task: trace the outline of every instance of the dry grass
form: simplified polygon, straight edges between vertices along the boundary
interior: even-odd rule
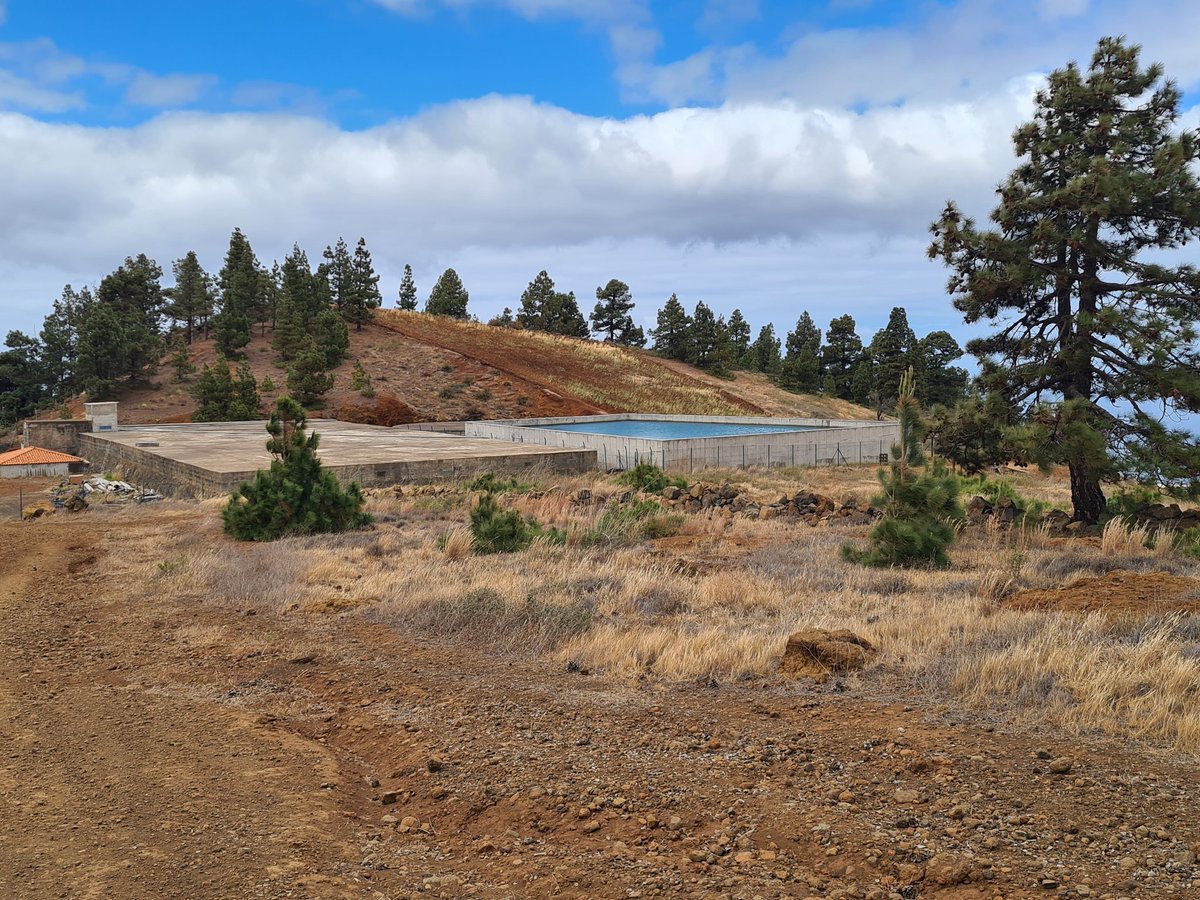
[[[1013,591],[1055,587],[1115,569],[1197,574],[1200,565],[1170,554],[1170,541],[1151,548],[1138,529],[1110,527],[1101,540],[1064,541],[1041,529],[969,529],[952,552],[954,566],[946,571],[879,571],[844,563],[838,546],[865,531],[689,515],[679,538],[590,549],[577,540],[602,516],[603,507],[572,505],[566,493],[585,485],[601,496],[618,488],[602,476],[578,476],[540,497],[506,496],[515,509],[568,530],[568,546],[537,545],[522,553],[481,557],[469,553],[465,495],[396,498],[387,492],[372,497],[372,510],[383,524],[356,534],[241,547],[221,538],[212,522],[176,535],[166,558],[133,547],[130,558],[156,581],[155,588],[242,608],[267,607],[322,623],[332,617],[361,615],[440,640],[484,642],[502,652],[542,654],[557,666],[571,661],[616,678],[709,679],[773,678],[786,637],[800,627],[850,628],[882,648],[880,658],[847,686],[874,696],[916,693],[1006,721],[1081,733],[1102,732],[1200,752],[1200,615],[1113,620],[1098,615],[1015,611],[1002,603]],[[869,496],[874,469],[739,472],[736,479],[767,495],[809,489],[840,498]],[[197,631],[179,637],[201,645],[222,637]]]
[[[748,374],[729,381],[717,379],[686,366],[674,364],[646,352],[593,341],[585,341],[532,331],[514,330],[396,310],[380,310],[379,322],[409,337],[450,350],[604,410],[668,414],[838,416],[863,417],[865,411],[853,405],[812,396],[788,394],[765,380]]]

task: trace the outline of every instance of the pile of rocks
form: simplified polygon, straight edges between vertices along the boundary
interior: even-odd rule
[[[1200,526],[1200,508],[1181,509],[1178,504],[1147,503],[1137,507],[1132,516],[1135,523],[1156,528],[1163,528],[1185,530],[1193,527]]]
[[[777,518],[799,519],[811,525],[830,520],[849,525],[866,524],[879,517],[880,512],[870,507],[861,510],[853,499],[841,504],[828,497],[809,491],[799,491],[792,495],[783,494],[774,500],[765,500],[727,482],[719,484],[696,482],[685,488],[671,486],[662,490],[662,497],[668,507],[691,513],[712,510],[728,518],[737,515],[748,518],[766,520]]]

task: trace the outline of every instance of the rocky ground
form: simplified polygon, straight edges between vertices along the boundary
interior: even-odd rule
[[[1200,776],[1192,760],[1107,741],[1007,732],[952,718],[913,695],[883,702],[848,700],[837,682],[627,683],[528,658],[496,656],[487,646],[422,642],[359,618],[291,614],[161,595],[122,549],[185,532],[195,510],[166,505],[0,525],[0,895],[18,897],[397,897],[423,895],[501,897],[816,897],[831,898],[1200,897]]]

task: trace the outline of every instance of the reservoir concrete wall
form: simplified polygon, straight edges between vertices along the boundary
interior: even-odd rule
[[[467,422],[466,436],[554,447],[596,450],[596,467],[603,469],[625,469],[645,460],[668,470],[688,472],[705,468],[730,467],[734,468],[879,463],[899,437],[897,422],[801,418],[730,417],[615,414],[598,416]],[[558,430],[533,426],[631,420],[693,423],[795,425],[813,430],[784,431],[721,437],[661,440]]]

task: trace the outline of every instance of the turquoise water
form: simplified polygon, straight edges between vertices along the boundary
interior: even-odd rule
[[[815,430],[812,426],[699,422],[682,422],[639,420],[625,420],[621,421],[585,422],[565,424],[529,426],[549,430],[660,440],[724,437]]]

